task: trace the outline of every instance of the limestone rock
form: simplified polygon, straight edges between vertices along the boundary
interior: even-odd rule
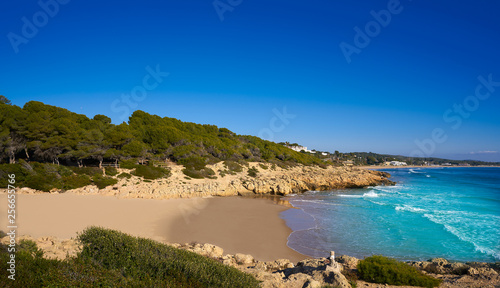
[[[346,269],[352,270],[357,269],[357,266],[360,260],[354,257],[343,255],[341,256],[336,258],[336,261],[344,266],[345,270]]]
[[[305,284],[304,288],[321,288],[322,286],[321,282],[317,281],[313,279],[309,279]]]
[[[253,256],[246,254],[237,253],[236,255],[235,253],[235,258],[237,263],[240,264],[253,264],[254,260]]]

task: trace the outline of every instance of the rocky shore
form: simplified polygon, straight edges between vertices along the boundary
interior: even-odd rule
[[[315,166],[298,166],[285,169],[278,167],[272,169],[266,166],[262,166],[257,163],[250,163],[248,167],[244,167],[242,172],[222,175],[228,169],[221,163],[209,166],[216,174],[218,179],[191,179],[182,173],[183,166],[173,164],[170,168],[172,174],[169,178],[150,181],[134,176],[129,179],[118,178],[118,184],[101,189],[93,185],[67,191],[50,191],[54,193],[69,193],[89,195],[95,194],[116,196],[120,198],[134,198],[159,199],[204,197],[209,196],[229,196],[255,194],[263,194],[284,195],[292,193],[298,193],[313,190],[323,190],[343,188],[354,188],[381,185],[395,185],[388,179],[390,175],[384,172],[368,170],[354,167],[332,167],[322,168]],[[18,192],[28,194],[43,193],[28,188],[21,188]],[[247,172],[251,168],[258,170],[257,177],[250,177]],[[119,173],[130,173],[131,170],[119,169]]]
[[[272,261],[257,261],[251,255],[238,253],[233,255],[225,254],[223,249],[217,246],[209,244],[189,243],[182,244],[168,243],[167,244],[180,249],[184,249],[216,260],[250,274],[261,281],[261,287],[267,288],[324,287],[337,287],[348,288],[353,286],[374,288],[379,287],[410,287],[408,286],[394,286],[364,282],[355,278],[357,265],[360,259],[343,255],[338,257],[307,259],[294,263],[287,259],[279,259]],[[429,275],[444,280],[440,287],[483,288],[495,288],[500,286],[500,263],[488,263],[470,262],[466,263],[450,262],[441,258],[437,258],[427,261],[407,262],[407,264],[413,266]],[[67,256],[73,257],[81,249],[77,240],[73,239],[64,240],[53,237],[43,237],[36,239],[29,236],[21,236],[18,240],[25,239],[35,241],[40,249],[44,250],[44,257],[51,259],[63,259]],[[0,239],[2,244],[7,244],[10,240],[8,236]]]

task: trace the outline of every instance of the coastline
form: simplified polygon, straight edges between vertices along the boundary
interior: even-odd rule
[[[431,166],[417,166],[415,165],[397,166],[373,165],[375,166],[355,166],[364,169],[374,169],[378,170],[383,169],[394,169],[415,168],[427,168],[431,169],[436,168],[500,168],[500,166],[487,166],[483,165],[473,166],[445,166],[441,165]]]
[[[148,238],[165,243],[189,243],[193,242],[214,244],[224,249],[225,254],[243,253],[252,255],[257,260],[266,261],[285,258],[294,261],[310,258],[293,250],[286,245],[291,230],[279,216],[281,212],[290,208],[266,199],[253,199],[245,197],[226,197],[175,199],[122,199],[97,195],[47,194],[27,195],[22,193],[18,197],[18,235],[29,235],[35,238],[51,236],[62,239],[74,238],[86,228],[93,225],[117,230],[136,236]],[[3,208],[0,212],[0,227],[6,227],[7,212]],[[0,203],[7,203],[7,194],[0,194]]]
[[[371,288],[380,287],[402,287],[370,283],[359,280],[349,280],[341,273],[342,269],[349,275],[355,274],[356,265],[360,259],[344,255],[336,257],[334,262],[328,258],[312,259],[293,250],[287,246],[287,239],[291,230],[279,216],[282,211],[294,210],[280,197],[220,197],[177,199],[120,199],[116,197],[96,195],[53,194],[27,195],[20,194],[19,199],[19,224],[18,235],[31,234],[34,238],[18,237],[18,240],[27,238],[35,241],[45,252],[43,257],[64,259],[66,255],[75,256],[79,245],[77,241],[64,239],[73,238],[88,225],[96,225],[117,230],[131,235],[152,239],[211,258],[250,274],[262,282],[260,287],[308,287],[314,283],[318,285],[332,285],[342,287],[350,287],[353,282],[360,286]],[[498,263],[456,263],[437,258],[429,261],[408,262],[407,264],[443,281],[441,287],[496,287],[500,282]],[[6,212],[0,209],[0,225],[5,226]],[[0,194],[0,202],[7,200],[7,194]],[[8,237],[2,238],[2,242],[9,241]]]

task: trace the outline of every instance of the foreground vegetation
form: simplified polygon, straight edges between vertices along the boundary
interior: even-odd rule
[[[383,257],[385,256],[375,255],[360,261],[358,265],[358,270],[359,278],[366,281],[375,283],[395,285],[404,285],[426,287],[438,287],[442,281],[423,274],[415,268],[391,258]]]
[[[178,249],[147,239],[133,237],[117,231],[95,227],[91,227],[78,236],[83,245],[82,252],[75,258],[68,258],[64,260],[50,260],[43,258],[43,252],[31,241],[22,241],[17,252],[16,281],[8,280],[7,263],[9,255],[5,252],[6,247],[0,247],[0,287],[258,287],[258,281],[250,275],[244,273],[232,267],[226,266],[216,261],[188,251]]]

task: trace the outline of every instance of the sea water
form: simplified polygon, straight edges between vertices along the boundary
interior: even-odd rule
[[[293,231],[288,239],[288,246],[303,254],[314,257],[327,257],[330,251],[335,251],[338,256],[343,254],[362,258],[377,254],[393,257],[400,260],[426,260],[437,256],[456,261],[474,261],[489,262],[500,261],[500,168],[482,168],[477,167],[451,168],[412,168],[380,170],[390,173],[397,184],[393,186],[381,186],[358,189],[348,189],[324,191],[311,191],[301,194],[287,196],[285,199],[298,209],[290,209],[280,214]]]

